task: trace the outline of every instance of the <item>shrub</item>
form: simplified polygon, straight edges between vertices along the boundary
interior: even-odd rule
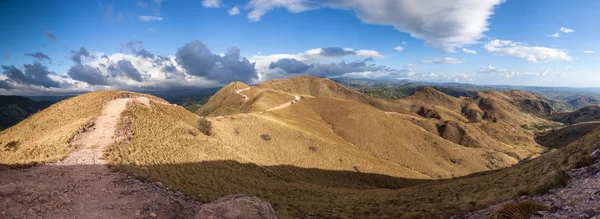
[[[312,152],[317,152],[318,151],[318,147],[314,146],[309,146],[309,150],[314,151]]]
[[[7,151],[14,151],[18,148],[19,142],[17,141],[12,141],[8,143],[4,146],[6,152]]]
[[[541,181],[543,182],[537,189],[534,193],[537,194],[543,194],[548,191],[554,188],[563,187],[567,185],[569,177],[567,173],[566,172],[561,170],[561,171],[556,172],[547,177],[544,177]]]
[[[241,133],[239,129],[240,128],[234,128],[234,133],[235,131],[236,135],[239,135]]]
[[[210,136],[212,132],[212,123],[206,119],[204,118],[199,118],[197,127],[200,132],[206,135]]]
[[[498,209],[493,215],[493,219],[527,219],[531,217],[535,212],[543,210],[547,210],[547,207],[535,201],[528,200],[526,201],[521,201],[514,203],[509,203],[505,204]]]
[[[272,140],[272,136],[268,134],[263,134],[260,136],[263,140],[268,141]]]

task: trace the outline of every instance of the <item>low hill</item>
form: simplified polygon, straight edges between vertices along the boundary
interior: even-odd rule
[[[596,105],[600,105],[600,100],[592,97],[586,96],[582,96],[568,101],[567,100],[567,104],[572,107],[572,108],[577,110],[583,108],[587,106]]]
[[[570,144],[585,135],[596,129],[600,124],[600,120],[595,122],[584,122],[571,125],[557,130],[553,130],[536,137],[536,140],[539,144],[549,148],[560,148]]]
[[[25,97],[15,96],[0,96],[0,131],[14,125],[23,120],[34,113],[35,113],[46,108],[52,104],[52,102],[46,101],[35,101]]]
[[[600,121],[600,106],[596,105],[594,105],[590,106],[584,107],[576,111],[568,113],[565,113],[559,114],[553,117],[553,120],[561,122],[567,124],[574,124],[583,122]]]

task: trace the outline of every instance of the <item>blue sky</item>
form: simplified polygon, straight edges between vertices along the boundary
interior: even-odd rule
[[[599,87],[600,27],[594,23],[600,17],[595,9],[600,8],[600,1],[532,0],[525,1],[511,0],[382,0],[378,1],[362,0],[192,0],[186,1],[164,0],[80,1],[6,0],[0,2],[1,21],[0,48],[2,71],[0,75],[0,94],[22,94],[62,92],[74,90],[125,89],[137,90],[219,86],[235,80],[257,83],[274,78],[307,74],[323,77],[355,77],[483,84],[589,87]]]

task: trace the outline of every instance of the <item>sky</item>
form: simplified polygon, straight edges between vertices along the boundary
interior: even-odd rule
[[[113,89],[122,89],[138,91],[212,87],[222,86],[234,81],[256,84],[272,79],[308,75],[333,78],[340,77],[438,82],[454,82],[487,85],[507,85],[600,87],[600,36],[599,15],[600,1],[592,0],[569,1],[565,0],[353,0],[93,0],[80,1],[60,0],[1,0],[0,39],[0,94],[35,95]]]

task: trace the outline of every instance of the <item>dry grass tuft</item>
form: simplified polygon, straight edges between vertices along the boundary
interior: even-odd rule
[[[493,215],[494,219],[527,219],[534,215],[538,211],[547,210],[547,207],[538,202],[528,200],[526,201],[522,201],[514,203],[509,203],[505,204],[498,210]]]
[[[273,139],[271,135],[267,134],[263,134],[260,136],[263,140],[267,141],[271,141]]]
[[[197,127],[200,132],[208,136],[210,136],[212,133],[212,123],[208,120],[204,118],[199,118]]]

